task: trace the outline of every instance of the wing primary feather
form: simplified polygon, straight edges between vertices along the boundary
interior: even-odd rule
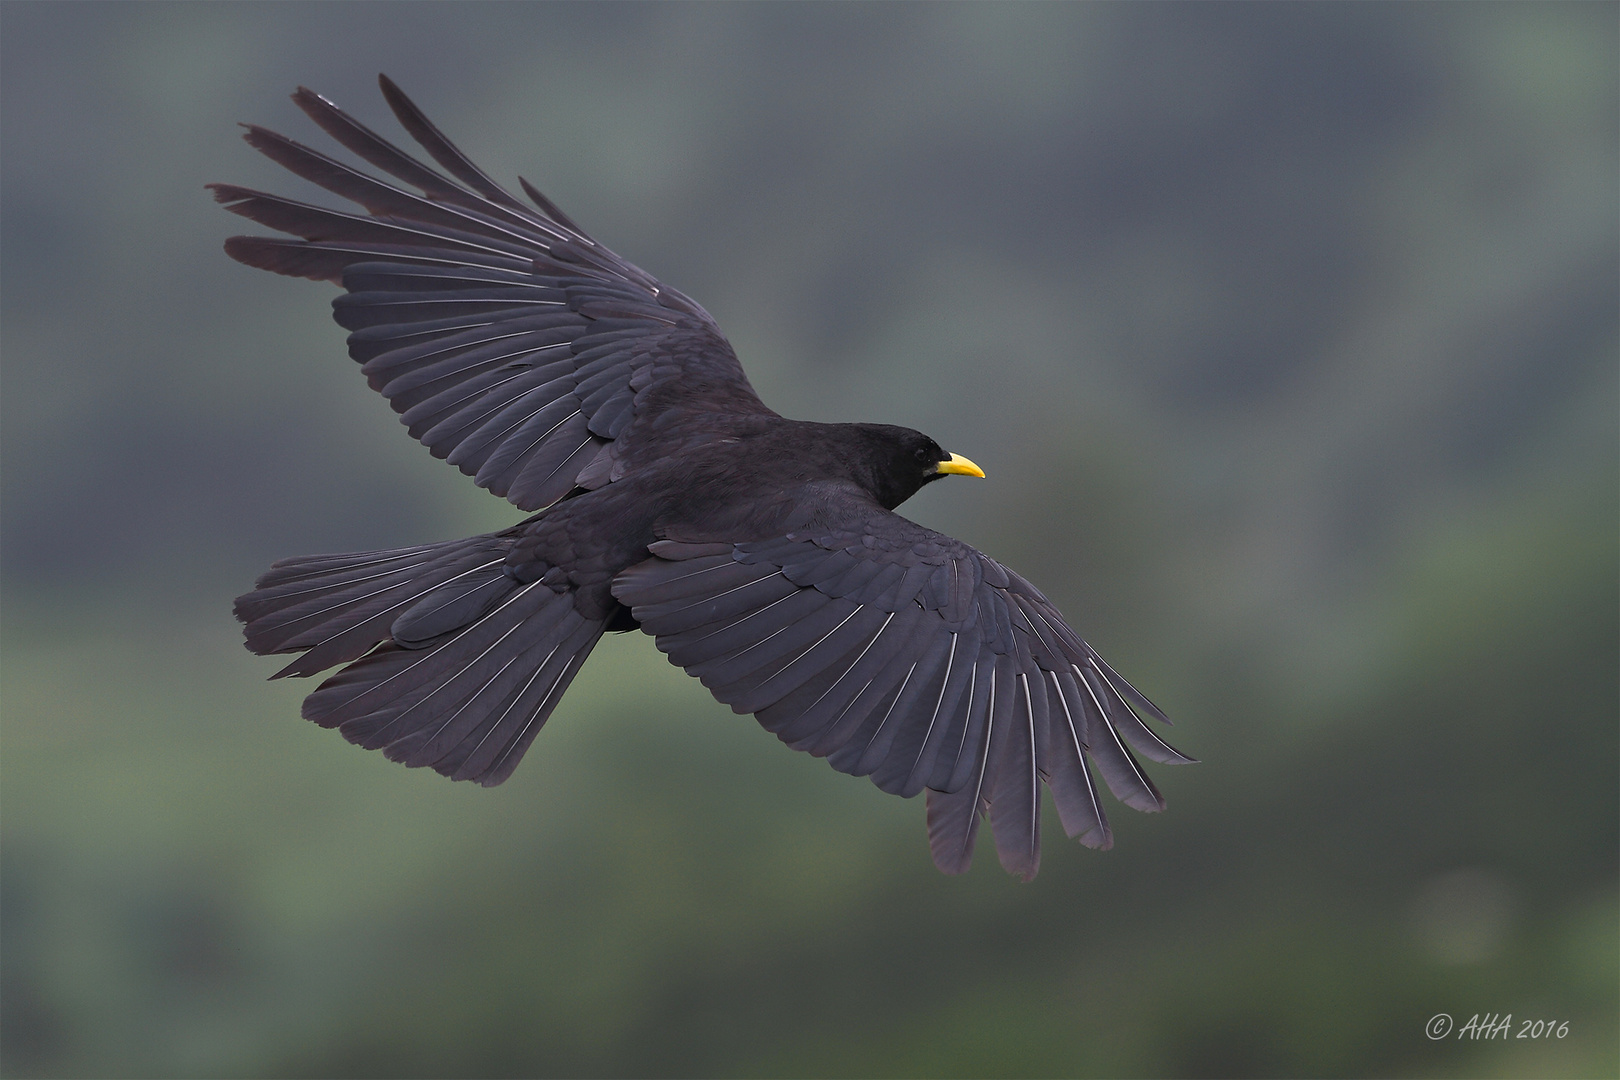
[[[1040,790],[1035,710],[1027,671],[1019,671],[1012,687],[1010,707],[1004,726],[1006,746],[999,756],[990,814],[998,857],[1004,869],[1026,882],[1033,879],[1039,869],[1039,806]],[[1022,724],[1017,714],[1022,703]]]
[[[533,380],[555,381],[566,372],[566,361],[535,365],[530,357],[558,346],[544,346],[535,350],[526,344],[517,350],[456,366],[452,361],[424,364],[391,377],[379,388],[405,424],[430,423],[438,414],[466,401],[474,395],[492,390],[504,382],[503,368],[519,367],[523,377]]]
[[[1156,719],[1168,725],[1174,726],[1163,711],[1113,669],[1093,650],[1089,650],[1089,659],[1094,667],[1115,687],[1117,692]]]
[[[977,761],[970,748],[978,743],[981,726],[988,746],[988,734],[993,726],[996,684],[995,671],[996,654],[987,651],[987,645],[981,643],[981,652],[974,666],[973,675],[974,684],[969,699],[969,708],[953,770],[944,789],[954,791],[969,782]]]
[[[985,794],[998,859],[1007,871],[1027,881],[1038,865],[1038,784],[1032,793],[1027,787],[1035,775],[1033,763],[1025,760],[1033,746],[1028,697],[1022,692],[1028,685],[1013,653],[998,654],[993,670],[995,681],[984,780],[988,786]],[[1034,797],[1036,831],[1032,831],[1030,805]]]
[[[994,706],[997,695],[997,666],[992,662],[986,699],[987,704],[983,743],[976,756],[977,775],[974,781],[974,804],[978,807],[983,801],[984,783],[990,761],[990,754],[995,726]]]
[[[1092,704],[1101,730],[1092,740],[1090,748],[1103,772],[1105,781],[1115,796],[1128,805],[1144,812],[1155,812],[1164,809],[1163,798],[1120,740],[1095,691],[1081,670],[1075,665],[1074,671]]]
[[[1088,659],[1100,670],[1108,675],[1108,681],[1115,683],[1116,687],[1140,709],[1157,721],[1174,726],[1167,715],[1141,691],[1134,687],[1101,657],[1097,655],[1097,651],[1087,646]]]
[[[410,216],[456,229],[489,230],[546,249],[553,237],[539,230],[516,231],[512,226],[485,218],[467,209],[442,202],[435,202],[381,181],[283,135],[256,125],[244,124],[246,141],[258,151],[302,178],[361,205],[374,215]]]
[[[527,269],[533,261],[507,256],[474,256],[469,252],[444,250],[434,247],[408,249],[400,245],[375,245],[368,247],[355,247],[345,243],[297,240],[288,238],[237,235],[227,238],[224,248],[229,256],[247,265],[279,273],[342,284],[342,276],[347,267],[357,261],[382,259],[428,266],[462,267],[470,264],[492,268]]]
[[[346,148],[374,166],[438,199],[473,209],[485,209],[527,227],[549,227],[548,223],[536,219],[525,209],[515,212],[503,205],[493,202],[463,188],[404,152],[350,116],[328,99],[301,86],[293,96],[294,103],[329,135]]]
[[[379,84],[387,102],[402,126],[439,164],[492,202],[527,216],[529,210],[498,185],[451,143],[406,95],[387,76],[379,75]]]
[[[520,371],[508,373],[499,369],[479,373],[435,392],[420,400],[405,400],[410,391],[405,391],[391,402],[399,413],[401,423],[436,456],[447,459],[461,452],[450,464],[459,465],[480,448],[476,445],[469,446],[473,438],[495,413],[521,402],[523,398],[538,394],[543,397],[548,386],[520,387],[527,373]],[[541,402],[529,415],[533,416],[559,399]],[[508,386],[517,381],[520,386]]]
[[[1196,760],[1183,754],[1158,737],[1141,719],[1128,699],[1124,697],[1105,671],[1093,663],[1093,669],[1125,711],[1114,713],[1116,726],[1122,730],[1126,738],[1138,751],[1163,764],[1196,764]]]
[[[953,791],[960,785],[954,783],[962,769],[964,752],[968,744],[968,737],[971,730],[975,713],[979,668],[982,661],[982,656],[968,664],[968,685],[965,691],[962,729],[955,752],[948,760],[949,768],[946,761],[937,763],[927,786]],[[965,776],[960,783],[966,783]]]
[[[1111,849],[1113,841],[1106,814],[1086,764],[1086,751],[1078,723],[1056,672],[1047,672],[1062,710],[1061,721],[1055,711],[1050,714],[1054,728],[1061,724],[1053,751],[1054,765],[1048,779],[1066,835],[1079,838],[1081,844],[1103,850]]]
[[[983,801],[984,780],[989,761],[989,743],[993,725],[985,723],[984,743],[973,756],[978,766],[973,782],[953,792],[947,793],[931,789],[928,798],[928,819],[931,847],[936,865],[945,874],[959,874],[965,872],[971,864],[972,853],[981,815],[987,808]],[[994,693],[995,672],[993,665],[989,681],[992,698]]]
[[[432,195],[457,201],[465,201],[470,195],[440,174],[405,153],[350,116],[328,99],[305,87],[299,87],[292,97],[295,104],[332,138],[370,164]]]
[[[525,193],[545,215],[560,225],[574,233],[579,239],[587,243],[593,243],[575,223],[553,202],[525,179],[519,176],[519,185]]]
[[[437,248],[508,257],[520,257],[527,253],[522,245],[447,229],[432,231],[411,227],[401,219],[388,220],[338,211],[230,184],[214,183],[206,186],[213,191],[216,199],[229,211],[280,231],[300,236],[307,241],[340,241],[387,244],[403,242],[427,248]]]
[[[1019,677],[1022,685],[1027,726],[1026,730],[1028,755],[1027,790],[1030,796],[1028,815],[1030,834],[1030,852],[1032,857],[1037,857],[1039,834],[1039,797],[1041,788],[1038,775],[1039,754],[1037,749],[1036,724],[1032,694],[1030,688],[1028,671],[1020,672]]]

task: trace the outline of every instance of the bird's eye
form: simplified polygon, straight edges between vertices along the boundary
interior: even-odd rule
[[[931,456],[926,448],[918,448],[914,454],[917,461],[921,463],[926,463],[931,460]]]

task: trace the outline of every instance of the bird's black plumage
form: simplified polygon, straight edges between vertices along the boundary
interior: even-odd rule
[[[300,88],[293,100],[347,150],[407,186],[386,182],[260,127],[247,126],[247,142],[294,173],[358,204],[365,214],[343,213],[225,184],[210,185],[227,209],[294,238],[232,236],[225,250],[249,266],[341,284],[334,313],[364,374],[429,450],[534,516],[499,533],[406,549],[282,560],[235,604],[252,652],[300,654],[277,675],[307,675],[345,664],[305,700],[303,715],[395,760],[492,786],[507,778],[603,632],[638,627],[736,712],[751,712],[784,742],[907,798],[927,788],[929,838],[938,867],[953,874],[968,868],[979,820],[988,813],[1002,865],[1028,880],[1038,870],[1040,783],[1050,786],[1066,833],[1095,848],[1113,843],[1089,762],[1120,801],[1147,812],[1164,805],[1131,750],[1161,762],[1187,762],[1140,718],[1165,716],[1096,655],[1034,586],[979,551],[892,513],[923,485],[953,472],[983,473],[917,431],[882,425],[813,423],[783,419],[759,401],[727,341],[702,307],[598,245],[524,180],[533,209],[505,192],[446,140],[387,78],[381,89],[400,122],[449,176],[405,155],[315,93]]]

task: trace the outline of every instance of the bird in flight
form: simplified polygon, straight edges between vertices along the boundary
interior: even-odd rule
[[[363,373],[428,450],[532,516],[500,532],[414,547],[280,560],[234,606],[251,652],[300,654],[273,677],[307,676],[344,664],[303,701],[303,716],[393,760],[492,787],[509,777],[603,632],[638,629],[736,713],[751,713],[783,742],[906,798],[926,789],[929,841],[936,866],[952,875],[968,869],[980,820],[988,818],[1003,868],[1027,881],[1039,870],[1041,782],[1050,787],[1065,833],[1096,849],[1113,843],[1091,764],[1117,799],[1142,812],[1163,809],[1163,799],[1131,751],[1163,763],[1190,763],[1143,722],[1166,716],[1096,654],[1031,583],[972,547],[893,512],[924,485],[951,475],[984,476],[978,466],[913,429],[870,423],[827,424],[782,418],[756,396],[727,340],[702,306],[601,246],[524,179],[525,205],[472,164],[385,75],[380,88],[395,117],[440,169],[405,154],[316,93],[300,87],[292,100],[337,143],[394,181],[387,181],[259,126],[245,125],[247,143],[291,172],[356,204],[364,213],[344,213],[225,183],[209,186],[226,209],[288,236],[232,236],[224,250],[247,266],[341,285],[333,312]]]

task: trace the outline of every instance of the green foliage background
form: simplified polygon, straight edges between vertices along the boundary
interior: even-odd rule
[[[4,399],[1,1065],[8,1076],[1029,1075],[1617,1075],[1617,962],[1617,10],[1615,5],[126,5],[9,3],[0,9]],[[392,133],[372,79],[385,70],[494,176],[528,175],[600,239],[705,303],[727,330],[765,399],[789,416],[905,422],[981,462],[991,479],[932,486],[907,513],[985,548],[1041,585],[1099,650],[1179,719],[1173,739],[1205,764],[1154,773],[1171,805],[1160,818],[1117,810],[1118,848],[1103,855],[1064,843],[1051,816],[1042,876],[1023,887],[984,853],[965,879],[941,878],[928,862],[921,809],[788,751],[666,664],[640,634],[605,641],[511,782],[490,792],[403,770],[296,719],[303,686],[260,681],[276,666],[242,652],[228,604],[276,556],[407,544],[501,527],[517,515],[414,446],[350,368],[322,286],[247,271],[219,251],[238,227],[201,190],[210,179],[300,191],[232,135],[248,119],[326,146],[284,95],[303,82]],[[1436,1012],[1569,1021],[1565,1038],[1429,1041],[1423,1025]]]

